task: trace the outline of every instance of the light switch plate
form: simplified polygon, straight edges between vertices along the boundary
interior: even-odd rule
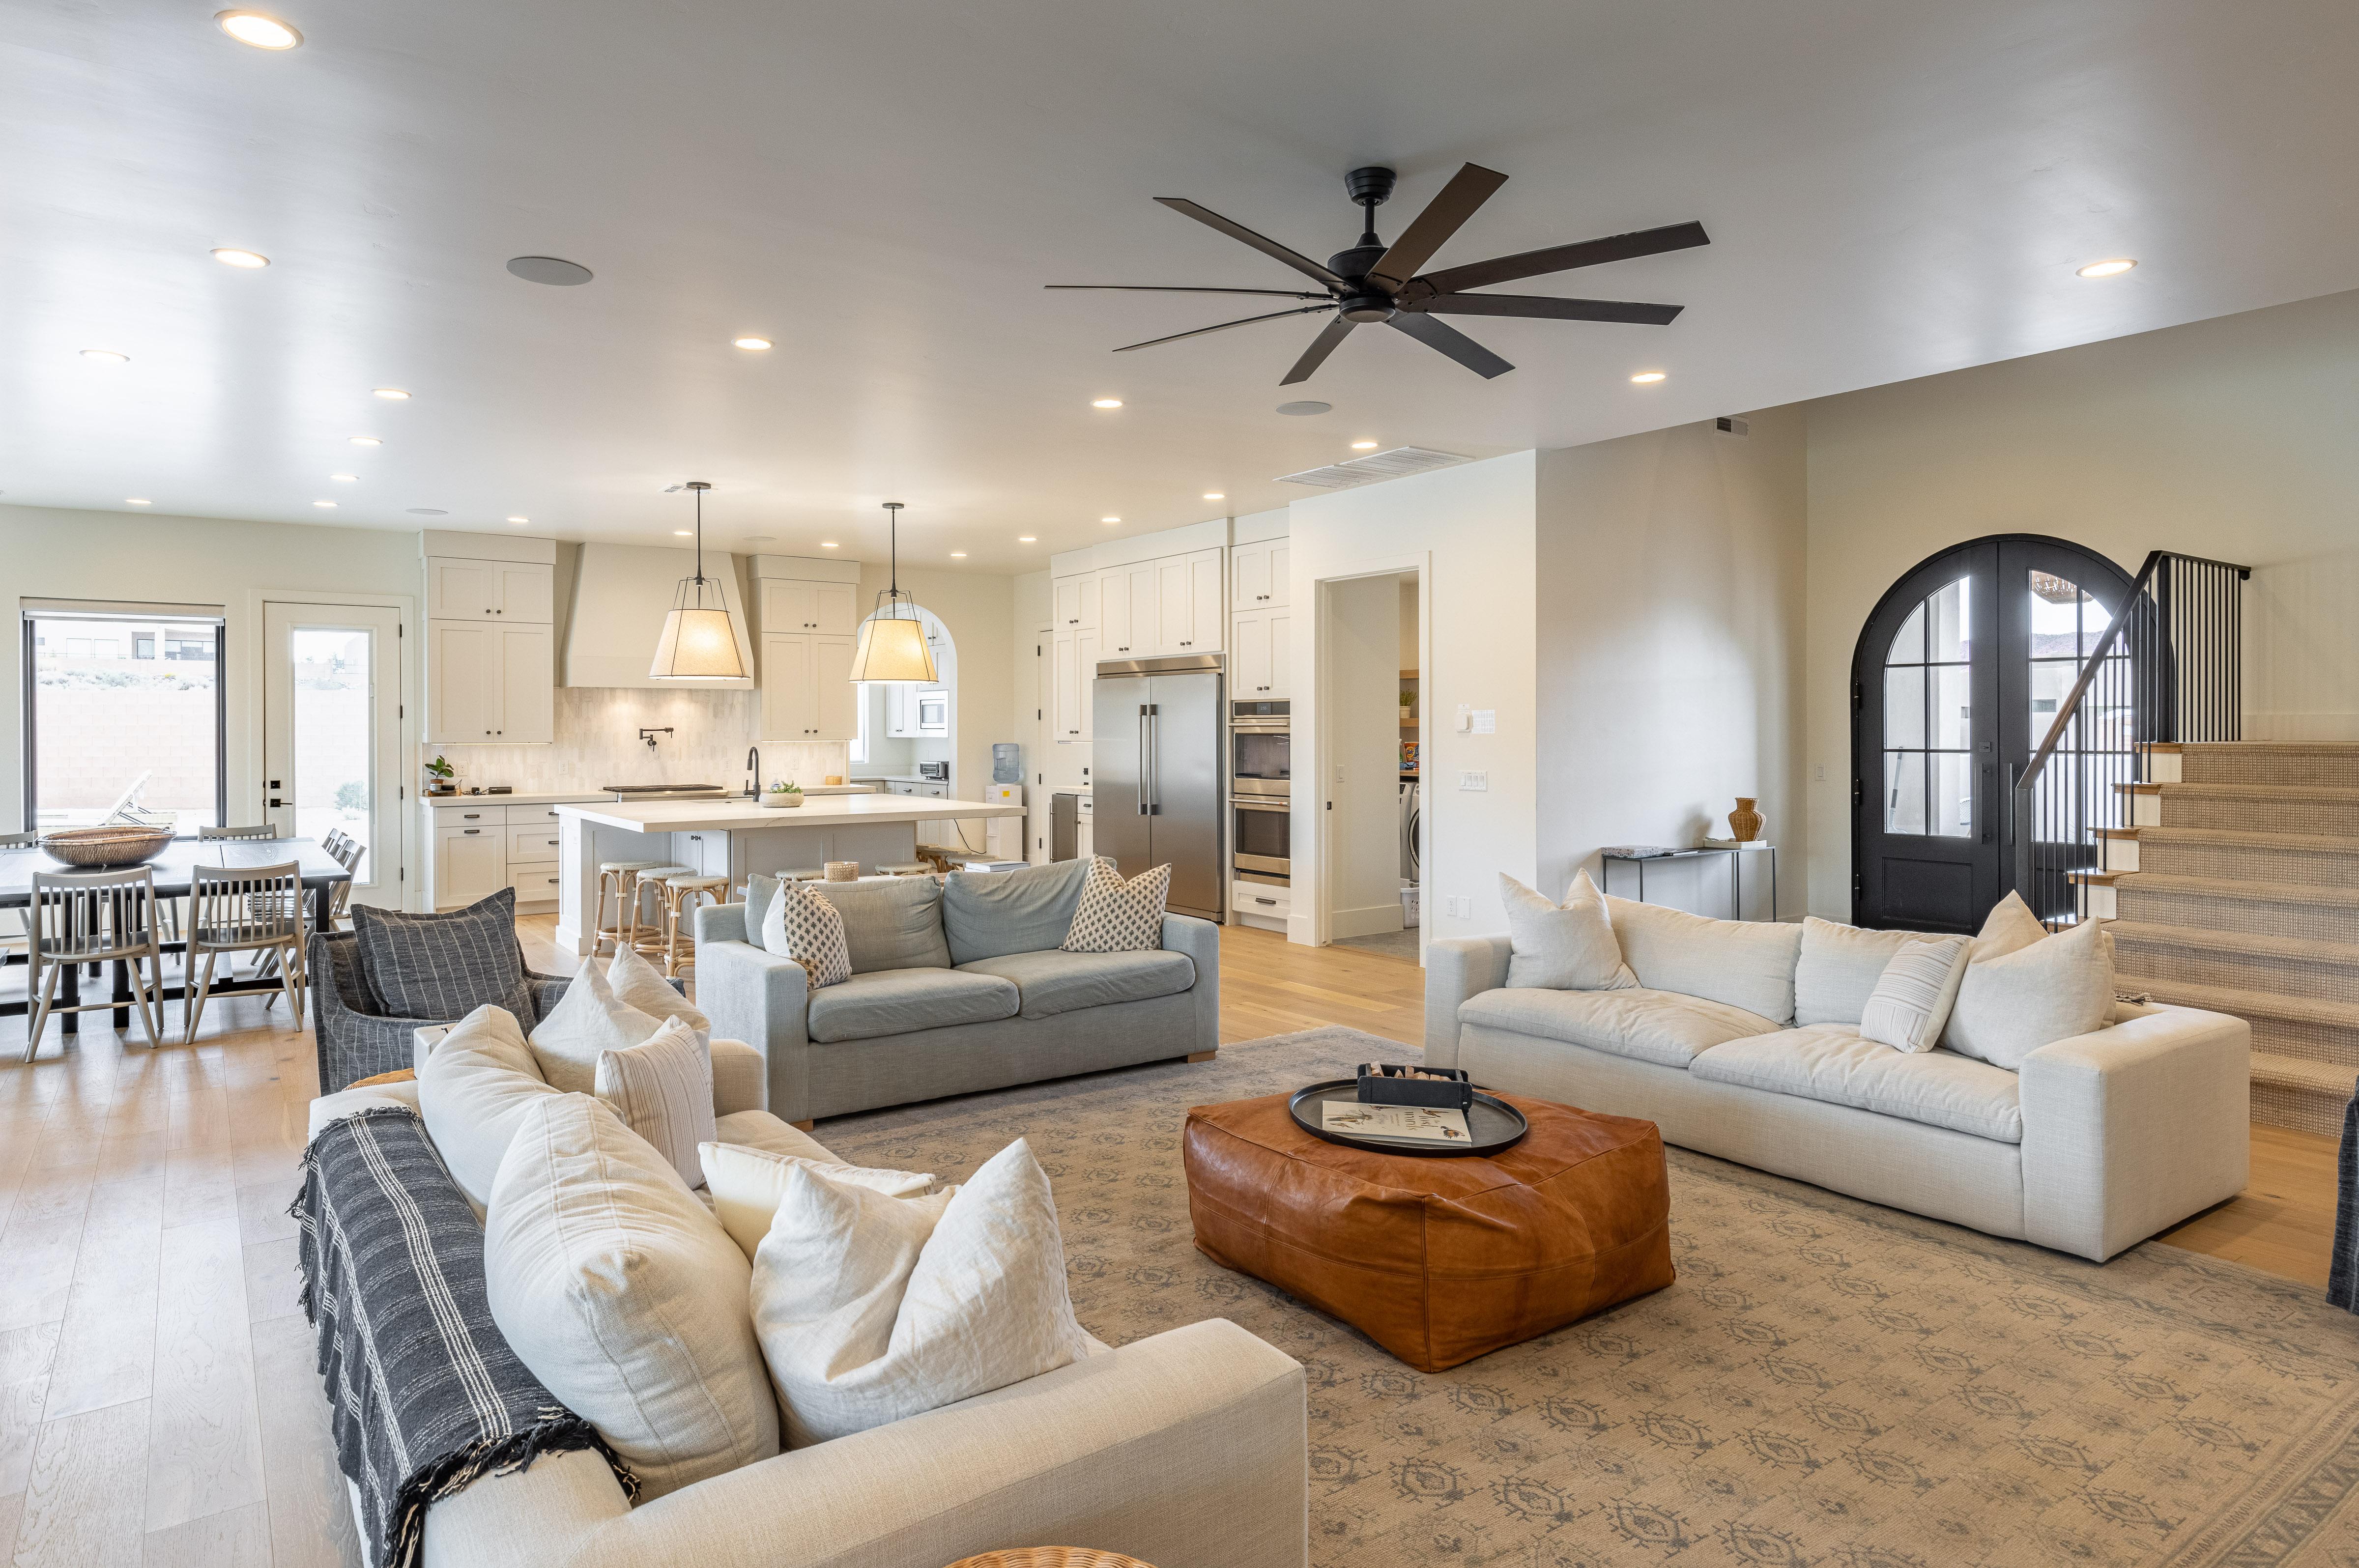
[[[1459,775],[1459,790],[1462,792],[1488,792],[1488,771],[1462,771]]]
[[[1472,732],[1477,734],[1492,734],[1496,732],[1496,709],[1473,709],[1472,718]]]

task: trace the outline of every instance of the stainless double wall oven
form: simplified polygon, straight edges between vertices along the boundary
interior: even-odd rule
[[[1231,793],[1234,867],[1240,880],[1285,885],[1288,882],[1290,868],[1290,704],[1283,700],[1234,701],[1231,706]]]

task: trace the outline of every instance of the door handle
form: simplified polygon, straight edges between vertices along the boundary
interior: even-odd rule
[[[266,802],[270,808],[282,808],[285,804],[280,798],[273,797]]]
[[[1148,730],[1148,707],[1141,704],[1138,710],[1138,767],[1135,789],[1136,814],[1143,816],[1149,814],[1147,800],[1147,772],[1151,765],[1151,745]]]
[[[1150,704],[1147,706],[1150,761],[1153,769],[1148,784],[1149,794],[1148,815],[1159,815],[1159,705]]]

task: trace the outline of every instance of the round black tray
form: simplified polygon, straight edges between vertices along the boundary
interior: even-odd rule
[[[1521,1141],[1529,1130],[1526,1118],[1515,1107],[1477,1089],[1466,1115],[1472,1141],[1462,1146],[1335,1132],[1322,1127],[1318,1106],[1331,1100],[1357,1102],[1357,1077],[1317,1082],[1293,1092],[1288,1109],[1297,1126],[1321,1140],[1373,1152],[1410,1157],[1446,1158],[1495,1155]]]

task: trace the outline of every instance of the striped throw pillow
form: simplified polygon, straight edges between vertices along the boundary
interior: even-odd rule
[[[1916,939],[1904,944],[1886,965],[1862,1011],[1860,1037],[1913,1054],[1930,1051],[1938,1044],[1958,994],[1972,949],[1970,938],[1960,935]]]
[[[711,1053],[687,1023],[674,1018],[641,1044],[602,1052],[595,1070],[595,1094],[626,1126],[659,1152],[691,1188],[703,1183],[699,1145],[717,1138]]]

